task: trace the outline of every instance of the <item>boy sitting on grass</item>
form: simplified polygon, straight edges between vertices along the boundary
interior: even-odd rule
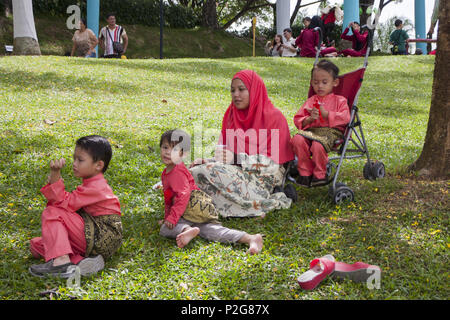
[[[104,259],[108,258],[120,247],[122,239],[122,231],[120,203],[102,174],[107,170],[112,154],[112,149],[106,138],[96,135],[81,137],[77,140],[73,158],[73,174],[84,182],[72,192],[67,192],[60,172],[65,164],[65,159],[50,161],[50,173],[47,184],[40,190],[48,201],[47,205],[42,214],[42,237],[31,238],[30,247],[32,255],[36,258],[43,257],[47,263],[30,266],[29,270],[31,274],[39,277],[50,276],[56,276],[67,278],[74,274],[78,265],[81,275],[90,275],[102,270],[104,266]]]
[[[227,228],[222,226],[218,221],[218,214],[210,197],[198,188],[191,174],[182,161],[183,157],[190,151],[190,138],[188,134],[181,130],[171,130],[166,132],[161,136],[160,143],[160,149],[162,162],[166,165],[161,177],[164,192],[165,210],[165,215],[164,220],[159,221],[161,226],[160,231],[160,235],[170,238],[175,238],[178,247],[183,248],[194,238],[198,235],[203,238],[214,241],[234,243],[245,243],[249,245],[249,254],[257,254],[262,250],[263,244],[263,240],[260,234],[251,235],[245,232]]]

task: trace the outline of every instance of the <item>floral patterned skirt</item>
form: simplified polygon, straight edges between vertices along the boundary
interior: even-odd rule
[[[196,183],[201,190],[210,195],[217,210],[222,217],[251,217],[260,216],[275,209],[289,208],[292,201],[283,192],[273,193],[274,187],[281,184],[285,168],[275,163],[269,158],[259,155],[249,156],[245,154],[239,154],[241,166],[231,165],[218,162],[212,162],[194,167],[190,169]]]

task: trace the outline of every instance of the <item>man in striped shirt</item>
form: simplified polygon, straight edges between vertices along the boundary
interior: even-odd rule
[[[124,28],[116,24],[116,18],[114,14],[108,14],[106,19],[108,26],[104,27],[100,30],[99,39],[99,43],[104,52],[103,57],[108,58],[120,58],[120,56],[126,52],[128,44],[128,37]],[[118,42],[122,43],[123,47],[123,52],[119,53],[114,51],[113,46],[113,42]]]

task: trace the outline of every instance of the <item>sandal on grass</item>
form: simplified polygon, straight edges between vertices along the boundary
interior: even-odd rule
[[[335,268],[332,277],[343,279],[349,279],[356,282],[366,282],[370,277],[376,273],[381,274],[381,268],[375,265],[370,265],[366,263],[362,262],[358,262],[351,264],[340,262],[335,262]]]
[[[307,290],[311,290],[315,288],[320,282],[333,272],[335,268],[335,263],[333,255],[326,255],[315,259],[310,262],[310,269],[302,274],[298,277],[297,281],[302,289]]]

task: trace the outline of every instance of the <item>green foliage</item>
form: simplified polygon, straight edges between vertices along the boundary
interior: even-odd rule
[[[117,24],[139,24],[149,26],[159,26],[160,16],[160,4],[159,0],[109,0],[100,2],[100,18],[104,20],[108,13],[116,13]],[[192,9],[175,4],[169,4],[164,1],[164,11],[165,25],[174,28],[192,28],[200,24],[197,16]],[[32,2],[35,14],[49,14],[53,16],[67,16],[66,10],[68,6],[75,4],[79,6],[82,13],[86,13],[86,1],[60,0],[54,0],[50,1],[44,0],[36,0]]]
[[[51,299],[38,293],[56,287],[59,294],[52,299],[241,299],[283,299],[294,300],[317,299],[447,299],[449,295],[448,280],[448,249],[450,245],[448,229],[448,182],[417,181],[403,173],[405,167],[417,158],[422,148],[429,114],[434,56],[371,57],[359,100],[360,115],[371,156],[384,162],[387,170],[386,178],[372,182],[364,179],[362,172],[364,160],[346,160],[340,178],[355,191],[355,203],[337,206],[330,203],[327,188],[298,189],[299,201],[289,209],[271,212],[263,219],[223,219],[224,226],[264,234],[264,248],[259,256],[247,256],[245,245],[231,245],[195,239],[184,249],[177,248],[174,240],[161,238],[157,221],[164,216],[162,195],[151,188],[159,180],[163,167],[160,161],[158,145],[160,134],[170,128],[182,128],[192,134],[196,123],[202,123],[204,131],[220,128],[222,117],[230,102],[229,83],[235,72],[247,68],[257,71],[264,80],[271,100],[285,115],[294,135],[293,117],[306,98],[313,59],[253,58],[214,59],[120,60],[44,57],[0,57],[0,235],[0,299]],[[35,278],[28,273],[28,266],[41,261],[31,258],[28,239],[41,235],[40,215],[46,203],[39,189],[45,184],[50,158],[65,157],[69,164],[62,170],[67,191],[73,190],[80,182],[71,172],[71,161],[75,140],[81,136],[94,133],[104,135],[112,142],[114,152],[106,177],[122,205],[124,236],[123,245],[97,276],[82,278],[79,288],[70,288],[65,280]],[[350,262],[362,261],[381,266],[381,289],[370,290],[364,283],[326,279],[314,291],[302,291],[295,279],[308,269],[310,260],[331,253],[339,261]],[[335,58],[335,62],[344,73],[362,66],[362,58]]]

